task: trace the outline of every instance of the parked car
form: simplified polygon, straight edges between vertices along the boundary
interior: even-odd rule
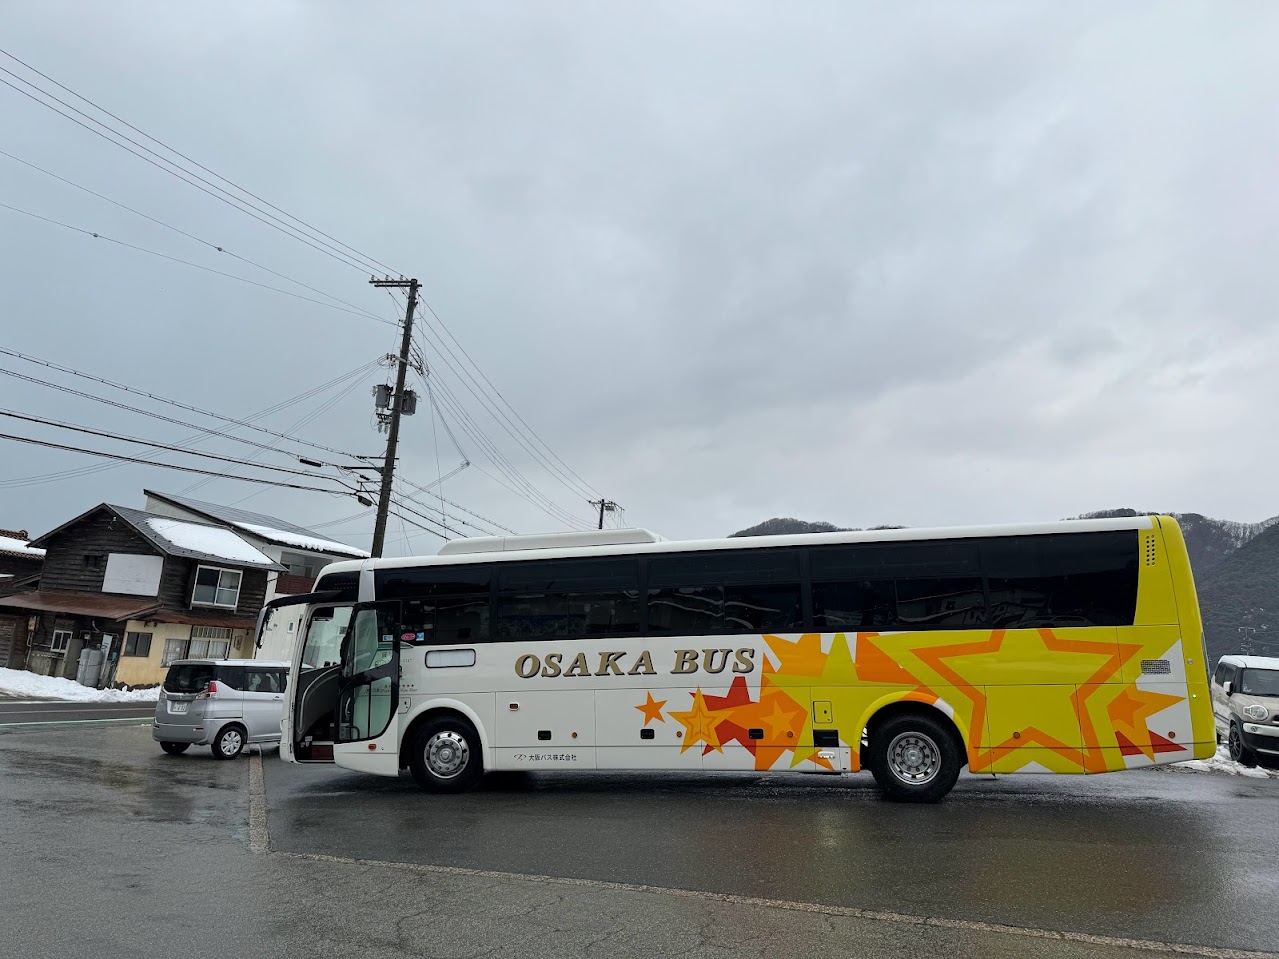
[[[1220,658],[1212,678],[1211,689],[1218,739],[1228,742],[1230,757],[1241,764],[1254,765],[1258,753],[1279,760],[1279,658],[1230,655]]]
[[[216,759],[233,760],[248,743],[278,743],[281,735],[281,722],[289,663],[274,661],[240,660],[180,660],[171,665],[159,693],[153,723],[153,738],[167,754],[176,755],[184,752],[192,745],[209,745]]]

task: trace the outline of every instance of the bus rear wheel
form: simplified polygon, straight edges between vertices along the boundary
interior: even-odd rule
[[[416,732],[409,758],[409,766],[415,780],[423,790],[438,793],[459,793],[473,788],[483,775],[483,764],[478,736],[470,724],[458,718],[444,716],[426,721]]]
[[[962,764],[962,749],[953,732],[941,722],[925,714],[909,714],[888,718],[876,728],[870,739],[869,764],[877,783],[887,798],[899,802],[936,803],[949,792],[957,780]]]

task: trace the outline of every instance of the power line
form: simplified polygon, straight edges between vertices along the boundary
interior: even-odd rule
[[[365,518],[373,512],[371,508],[346,516],[316,524],[309,524],[307,528],[313,530],[319,530],[339,525],[359,519]]]
[[[436,537],[447,542],[450,538],[442,534],[433,529],[411,519],[405,517],[391,508],[388,514],[394,517]]]
[[[440,500],[444,503],[473,517],[492,527],[512,535],[518,535],[515,531],[447,498],[428,488],[415,483],[405,478],[401,478],[402,483],[419,491],[422,495],[427,495]],[[420,496],[415,497],[409,494],[401,493],[402,498],[421,504]]]
[[[555,479],[576,496],[591,500],[594,491],[582,484],[574,482],[566,471],[558,467],[519,432],[519,426],[491,400],[486,397],[478,381],[466,370],[461,361],[443,340],[433,334],[428,327],[423,327],[423,335],[430,338],[459,365],[455,368],[440,356],[441,362],[455,374],[464,387],[470,391],[493,418],[525,451]]]
[[[419,512],[411,507],[406,505],[405,500],[397,498],[393,503],[397,508],[404,511],[449,533],[457,537],[466,538],[465,534],[455,529],[426,514]]]
[[[441,379],[437,384],[442,406],[458,419],[459,427],[470,436],[498,470],[504,474],[518,489],[498,480],[500,484],[520,496],[558,521],[572,528],[583,529],[590,528],[584,521],[558,505],[531,483],[505,456],[469,415]],[[482,472],[495,479],[491,474],[481,468]]]
[[[218,185],[174,162],[10,70],[0,66],[0,71],[12,77],[47,98],[78,114],[97,126],[108,132],[110,136],[0,77],[0,82],[28,98],[150,164],[262,223],[339,262],[363,272],[377,271],[378,267],[365,264],[331,244],[306,235],[302,231],[252,203],[237,197]],[[126,146],[121,140],[133,145],[137,150]]]
[[[123,464],[107,462],[70,470],[0,481],[0,488],[15,488],[72,478],[118,468]],[[336,378],[330,382],[306,391],[288,400],[283,401],[249,416],[247,420],[251,422],[300,402],[353,375],[357,375],[375,364],[369,364]],[[184,448],[200,442],[212,435],[217,435],[258,446],[249,441],[219,432],[212,432],[207,428],[197,428],[198,432],[177,441],[177,445]],[[211,480],[205,479],[181,491],[187,492]],[[34,382],[46,385],[47,381],[33,379]],[[0,368],[0,372],[20,376]],[[59,384],[47,384],[60,389]],[[259,447],[259,451],[265,451],[266,447]]]
[[[272,269],[249,258],[233,252],[223,246],[198,236],[92,189],[46,169],[36,164],[1,149],[1,155],[25,166],[149,221],[232,258],[318,294],[361,313],[369,312],[358,306],[288,275]]]
[[[282,488],[318,492],[341,496],[351,495],[350,491],[344,492],[328,488],[308,486],[298,484],[218,472],[192,467],[149,460],[101,451],[85,449],[33,438],[4,433],[0,433],[0,439],[64,451],[184,472],[207,475]]]
[[[368,458],[258,426],[250,421],[233,418],[152,393],[15,350],[0,346],[0,355],[5,355],[140,396],[145,398],[300,445],[356,460]],[[95,401],[230,439],[264,449],[263,444],[214,429],[200,426],[75,390],[65,386],[0,368],[0,374],[8,375]]]
[[[123,241],[99,232],[77,226],[1,202],[0,207],[92,238],[104,240],[130,250],[150,255],[212,274],[235,280],[256,287],[291,297],[345,313],[369,318],[386,323],[391,322],[370,312],[357,309],[351,309],[273,286],[144,247]]]
[[[194,450],[135,437],[104,431],[69,423],[27,415],[8,410],[0,409],[0,417],[7,418],[113,440],[145,446],[154,449],[162,450],[244,466],[254,466],[254,468],[298,476],[315,477],[313,472],[265,464],[253,464],[246,461],[217,454]],[[319,477],[337,482],[347,488],[339,479],[330,477]]]
[[[318,405],[316,409],[300,418],[288,427],[287,432],[291,434],[296,430],[308,424],[338,403],[360,385],[360,375],[377,364],[368,363],[354,371],[332,380],[320,387],[313,388],[297,400],[308,399],[350,378],[351,383],[332,397]],[[289,454],[279,450],[279,445],[282,441],[278,440],[250,455],[249,459],[254,460],[271,450]],[[189,494],[213,481],[205,477],[179,492]],[[288,405],[294,405],[292,401],[286,404],[278,404],[269,412],[276,412]]]
[[[429,303],[424,301],[424,304],[442,329],[493,392],[546,451],[570,474],[579,481],[586,490],[598,496],[597,491],[569,466],[539,435],[507,400],[468,353]]]
[[[362,253],[355,248],[337,239],[226,178],[97,104],[8,52],[0,49],[0,53],[102,113],[162,147],[166,150],[234,188],[240,192],[262,203],[322,237],[331,240],[367,262],[389,273],[396,274],[402,272],[390,268],[383,263]]]

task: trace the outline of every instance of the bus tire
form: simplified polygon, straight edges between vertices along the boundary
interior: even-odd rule
[[[879,787],[888,799],[901,802],[934,803],[943,798],[955,784],[963,763],[962,748],[952,730],[939,720],[922,713],[911,713],[891,717],[876,726],[869,740],[870,768]]]
[[[415,735],[409,756],[409,767],[415,780],[422,789],[435,793],[460,793],[473,788],[483,776],[483,763],[479,738],[473,727],[461,717],[441,716],[422,723]]]

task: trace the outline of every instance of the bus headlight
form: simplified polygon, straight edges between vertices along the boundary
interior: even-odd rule
[[[1268,715],[1268,710],[1264,706],[1257,704],[1245,706],[1242,711],[1246,718],[1256,721],[1263,721],[1267,719]]]

